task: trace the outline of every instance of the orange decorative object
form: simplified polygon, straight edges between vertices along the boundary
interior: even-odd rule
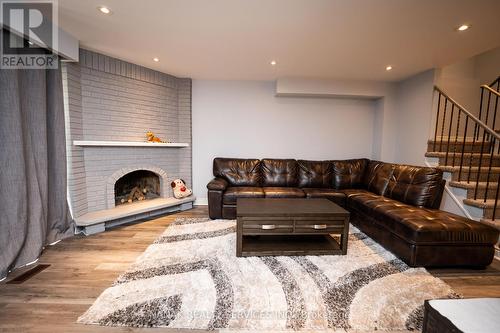
[[[165,143],[167,142],[163,141],[159,138],[155,136],[153,132],[149,131],[146,133],[147,141],[150,142],[161,143]]]

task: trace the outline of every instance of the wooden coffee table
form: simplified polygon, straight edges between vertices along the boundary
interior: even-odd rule
[[[326,199],[307,199],[265,198],[253,199],[240,197],[237,201],[237,244],[236,255],[240,257],[244,256],[323,255],[346,254],[349,228],[349,217],[350,213],[336,204]],[[340,235],[340,243],[335,239],[332,234]]]

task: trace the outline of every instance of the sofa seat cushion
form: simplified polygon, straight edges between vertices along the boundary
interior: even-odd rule
[[[389,198],[379,197],[378,199],[374,198],[365,202],[369,210],[369,214],[377,220],[377,224],[381,225],[391,232],[411,243],[416,244],[440,244],[444,243],[461,244],[496,244],[498,237],[498,230],[478,222],[450,213],[438,210],[415,207]]]
[[[373,208],[379,204],[379,202],[385,198],[381,196],[364,190],[360,190],[356,192],[348,191],[346,195],[347,195],[347,203],[348,207],[369,215],[371,216]]]
[[[334,189],[320,188],[304,188],[302,189],[305,193],[307,198],[312,198],[310,199],[319,198],[325,198],[330,200],[344,207],[345,207],[346,203],[346,195],[342,192]]]
[[[301,189],[292,187],[263,187],[263,190],[266,198],[304,198],[305,194]]]
[[[345,194],[347,199],[351,198],[358,195],[368,194],[372,194],[373,196],[373,193],[363,189],[344,189],[338,191],[341,192]]]
[[[305,193],[307,198],[325,198],[338,197],[345,198],[346,194],[341,191],[335,190],[336,189],[320,188],[304,188],[302,189]]]
[[[346,196],[348,206],[357,205],[357,203],[362,204],[366,201],[377,199],[383,197],[381,196],[373,193],[366,190],[360,189],[348,189],[344,190],[341,190]]]
[[[264,198],[264,192],[261,187],[250,187],[244,186],[242,187],[228,187],[226,191],[224,192],[223,197],[223,204],[234,205],[236,204],[237,198]]]

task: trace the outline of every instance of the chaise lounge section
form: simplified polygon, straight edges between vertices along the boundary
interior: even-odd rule
[[[484,267],[490,264],[494,256],[494,246],[498,239],[498,231],[491,227],[454,214],[439,210],[445,182],[442,178],[442,171],[435,168],[403,165],[361,159],[322,161],[314,161],[287,159],[247,159],[215,158],[213,164],[213,173],[215,177],[208,185],[209,216],[213,219],[235,219],[237,198],[326,198],[349,210],[351,214],[351,222],[372,238],[413,267],[420,266],[430,267],[463,266]]]

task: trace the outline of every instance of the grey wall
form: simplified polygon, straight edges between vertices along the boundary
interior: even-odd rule
[[[105,197],[106,182],[113,173],[122,168],[132,169],[142,167],[160,168],[166,171],[169,179],[182,178],[191,186],[191,79],[179,78],[93,52],[81,49],[79,63],[66,63],[63,67],[63,75],[68,131],[67,137],[69,170],[69,190],[73,214],[77,217],[89,212],[107,208]],[[73,140],[124,141],[144,141],[146,130],[150,130],[163,139],[173,142],[186,142],[190,144],[190,148],[148,148],[74,147]]]
[[[206,203],[207,192],[206,185],[212,178],[212,163],[214,157],[318,159],[319,160],[367,157],[371,158],[373,153],[374,119],[374,101],[365,99],[294,97],[275,97],[275,83],[268,81],[227,81],[193,80],[193,148],[194,192],[197,198],[197,204]]]
[[[479,113],[480,95],[480,85],[489,84],[497,78],[500,74],[500,47],[499,47],[456,63],[440,68],[436,71],[436,76],[435,80],[436,84],[450,96],[458,102],[470,112],[476,115]]]
[[[432,130],[432,122],[434,115],[434,111],[432,107],[433,96],[434,70],[431,70],[418,74],[398,83],[396,87],[396,102],[397,142],[395,148],[395,162],[400,163],[419,165],[424,165],[427,148],[427,142],[430,137]]]

